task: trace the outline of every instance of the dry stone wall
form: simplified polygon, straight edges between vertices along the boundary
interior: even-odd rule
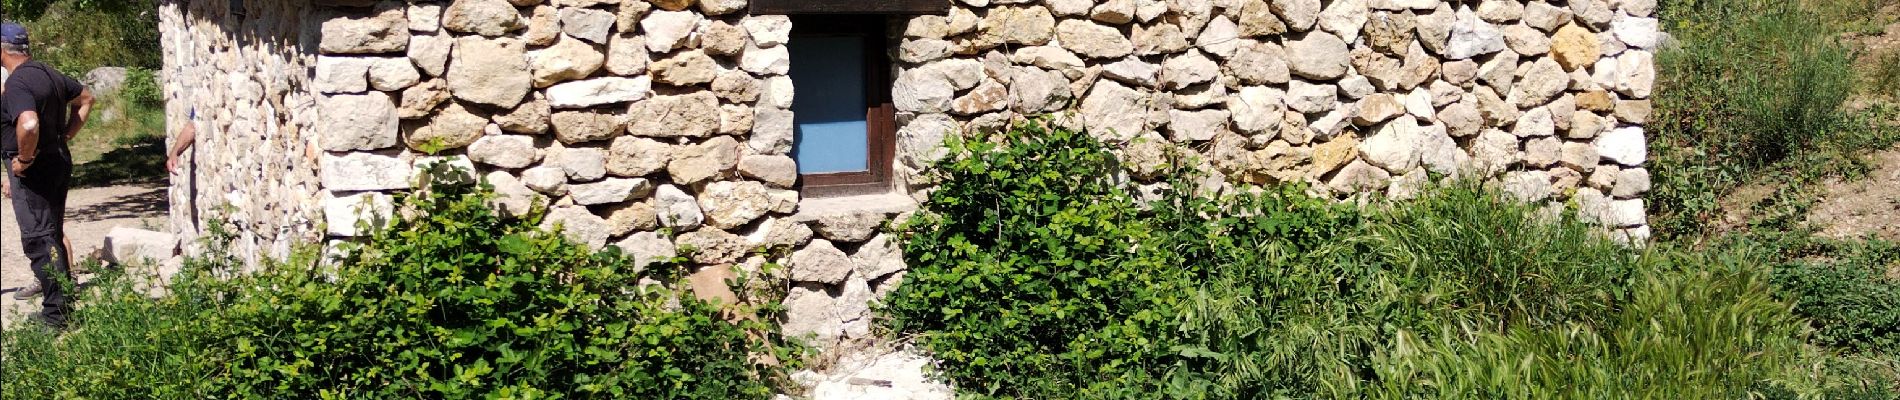
[[[315,11],[305,2],[251,2],[161,1],[158,11],[163,49],[162,93],[165,97],[169,136],[167,146],[174,144],[184,124],[197,125],[196,141],[171,179],[169,191],[171,227],[186,243],[215,228],[231,232],[235,237],[230,249],[251,263],[287,257],[296,243],[308,243],[319,237],[319,194],[324,187],[317,174],[321,153],[311,140],[323,115],[314,112],[321,97],[310,89],[309,69],[314,60],[316,34],[305,31]]]
[[[1406,198],[1437,177],[1474,177],[1494,182],[1527,201],[1579,205],[1587,217],[1626,237],[1647,237],[1642,195],[1648,190],[1643,127],[1650,113],[1654,52],[1661,43],[1653,0],[954,0],[943,15],[891,17],[892,100],[898,112],[896,183],[885,195],[805,199],[792,157],[794,103],[796,91],[790,72],[791,17],[748,14],[746,0],[520,0],[251,2],[257,10],[244,17],[218,13],[224,2],[180,1],[166,7],[167,95],[215,112],[200,138],[197,209],[240,203],[241,227],[259,246],[357,235],[363,217],[389,213],[391,192],[409,189],[423,162],[444,161],[468,167],[498,190],[497,209],[519,214],[538,202],[549,206],[548,225],[591,247],[617,246],[644,260],[673,256],[684,246],[698,264],[760,272],[768,262],[788,266],[787,330],[832,342],[869,336],[868,303],[900,282],[905,269],[895,236],[880,229],[910,214],[930,187],[921,172],[944,154],[943,138],[1041,115],[1114,144],[1141,185],[1159,185],[1164,164],[1185,159],[1211,174],[1208,190],[1234,190],[1237,185],[1308,182],[1320,193],[1345,198],[1370,192]],[[283,37],[272,45],[247,44],[233,35]]]

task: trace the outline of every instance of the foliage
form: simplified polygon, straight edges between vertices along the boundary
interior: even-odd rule
[[[680,274],[679,259],[647,266],[645,275],[617,250],[593,251],[536,228],[539,216],[507,220],[489,210],[490,187],[454,183],[456,175],[435,170],[428,189],[400,196],[401,217],[330,263],[295,261],[251,274],[230,276],[236,261],[201,262],[169,288],[173,295],[150,301],[113,280],[87,291],[77,315],[80,329],[57,339],[49,332],[14,329],[1,338],[9,350],[0,373],[5,398],[357,398],[580,398],[759,399],[770,397],[783,382],[787,368],[797,368],[798,347],[783,342],[761,312],[770,308],[708,303],[688,293],[640,283],[646,277],[669,281]],[[70,376],[57,371],[97,371]]]
[[[157,0],[8,0],[3,8],[9,19],[18,19],[32,33],[34,58],[77,78],[96,67],[113,66],[154,70],[161,67],[161,43],[157,27]]]
[[[1816,238],[1805,232],[1780,233],[1750,232],[1727,237],[1722,246],[1759,254],[1762,258],[1787,260],[1776,264],[1773,276],[1779,296],[1794,304],[1794,311],[1810,320],[1816,331],[1813,339],[1816,343],[1849,351],[1874,351],[1900,355],[1900,245],[1878,240],[1859,240],[1841,241]]]
[[[1660,12],[1666,28],[1681,44],[1658,55],[1658,84],[1650,150],[1655,156],[1650,168],[1658,183],[1650,196],[1652,223],[1661,237],[1672,238],[1704,232],[1719,217],[1717,199],[1731,189],[1750,182],[1775,165],[1857,131],[1840,107],[1853,90],[1852,54],[1836,38],[1829,22],[1796,2],[1765,0],[1679,0],[1666,3]],[[1792,164],[1821,166],[1829,163]]]
[[[1307,195],[1294,185],[1213,197],[1190,190],[1164,190],[1158,202],[1135,201],[1103,146],[1082,134],[1034,123],[952,144],[952,155],[936,167],[942,183],[909,228],[905,254],[911,270],[883,309],[896,333],[910,335],[942,362],[939,372],[975,397],[1108,399],[1113,398],[1596,398],[1634,395],[1670,398],[1735,398],[1772,392],[1799,395],[1885,389],[1881,384],[1813,376],[1804,363],[1825,358],[1804,346],[1805,325],[1770,290],[1767,270],[1744,253],[1693,254],[1666,248],[1632,252],[1567,214],[1553,219],[1474,184],[1455,184],[1408,203],[1360,209]],[[1188,176],[1169,187],[1196,188]]]
[[[938,167],[943,184],[931,193],[930,213],[913,220],[904,253],[911,272],[888,301],[898,332],[933,332],[927,343],[937,358],[957,367],[945,371],[967,390],[1055,397],[1091,384],[1140,385],[1153,380],[1150,363],[1171,345],[1150,334],[1168,325],[1170,304],[1152,303],[1182,289],[1193,271],[1171,260],[1166,249],[1143,246],[1154,230],[1115,178],[1116,158],[1085,134],[1032,123],[986,138],[950,143],[953,153],[965,155]]]

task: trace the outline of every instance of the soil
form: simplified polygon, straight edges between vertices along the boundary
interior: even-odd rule
[[[1852,181],[1832,180],[1824,184],[1825,192],[1820,202],[1810,212],[1808,221],[1818,229],[1821,236],[1838,239],[1851,239],[1872,236],[1891,241],[1900,241],[1900,144],[1874,154],[1869,159],[1874,168],[1866,177]]]
[[[166,187],[160,183],[137,184],[75,189],[69,192],[66,233],[73,247],[73,253],[81,260],[99,253],[106,235],[113,227],[130,227],[163,231],[167,212]],[[14,299],[14,292],[31,285],[34,279],[28,262],[21,249],[20,234],[10,200],[0,203],[0,231],[0,326],[9,326],[29,313],[38,311],[40,298],[36,297],[24,301]]]

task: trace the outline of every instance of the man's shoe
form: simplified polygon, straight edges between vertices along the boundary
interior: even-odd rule
[[[28,315],[27,322],[56,332],[63,332],[67,330],[68,326],[65,321],[58,321],[46,316],[43,312],[35,312]]]
[[[42,294],[43,289],[39,284],[34,283],[15,292],[13,296],[16,300],[27,300]]]

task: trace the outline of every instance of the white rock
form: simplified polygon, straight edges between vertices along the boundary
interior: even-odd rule
[[[322,204],[326,234],[333,236],[351,237],[370,234],[369,230],[361,229],[360,224],[374,230],[387,225],[394,208],[391,196],[381,192],[359,192],[351,194],[323,199]],[[164,258],[169,258],[171,251],[166,249]],[[122,228],[114,228],[115,233]],[[108,250],[113,247],[108,243]]]
[[[1276,15],[1290,28],[1295,31],[1306,31],[1312,29],[1317,22],[1321,9],[1321,0],[1271,0],[1271,10]]]
[[[561,148],[550,149],[545,164],[559,168],[565,173],[570,181],[577,182],[586,182],[598,180],[605,176],[605,152],[598,148],[586,147],[559,147]]]
[[[741,26],[745,28],[756,45],[764,47],[781,45],[788,41],[791,28],[791,21],[789,17],[780,15],[750,15],[741,20]]]
[[[323,54],[363,54],[399,52],[405,50],[410,36],[401,3],[385,2],[375,4],[375,9],[370,13],[359,13],[331,18],[320,23],[319,48]]]
[[[419,83],[421,78],[420,74],[409,59],[404,57],[377,57],[365,59],[369,61],[368,68],[368,83],[371,88],[382,91],[399,91]]]
[[[433,33],[439,31],[443,6],[435,3],[413,3],[408,5],[406,15],[409,29],[414,32],[420,32]]]
[[[1233,128],[1249,134],[1261,134],[1277,132],[1283,120],[1283,115],[1286,108],[1282,100],[1286,98],[1286,93],[1278,88],[1267,86],[1247,86],[1239,89],[1238,94],[1227,100],[1227,108],[1233,112]]]
[[[1625,52],[1616,58],[1615,87],[1617,92],[1634,99],[1645,99],[1649,97],[1652,91],[1656,77],[1654,58],[1651,52],[1633,50]]]
[[[1646,224],[1646,214],[1643,199],[1615,200],[1609,202],[1605,223],[1613,227],[1630,227]]]
[[[365,94],[341,94],[320,96],[318,105],[327,117],[319,119],[318,139],[325,151],[375,150],[393,147],[398,144],[399,122],[396,105],[388,95],[381,92],[369,92]]]
[[[533,191],[513,175],[505,171],[491,171],[483,180],[494,188],[495,196],[489,204],[504,216],[525,216],[537,202],[545,203],[545,198]]]
[[[569,184],[568,189],[569,196],[576,204],[587,205],[613,204],[644,197],[652,192],[653,188],[647,180],[642,178],[608,178],[598,182],[581,184]]]
[[[646,71],[650,58],[644,36],[617,35],[609,39],[608,51],[605,62],[605,67],[610,73],[627,76],[643,75]]]
[[[1340,39],[1348,43],[1355,42],[1368,19],[1368,7],[1365,0],[1333,0],[1319,16],[1318,27],[1338,35]]]
[[[1217,134],[1228,131],[1228,123],[1230,115],[1226,110],[1213,109],[1191,111],[1177,110],[1169,110],[1171,139],[1178,142],[1189,141],[1204,141],[1213,139]]]
[[[1409,118],[1400,118],[1379,128],[1376,133],[1360,144],[1359,149],[1360,157],[1367,162],[1389,171],[1408,171],[1417,166],[1423,149],[1423,139],[1416,122]]]
[[[1315,84],[1296,79],[1291,81],[1286,99],[1286,103],[1289,109],[1308,114],[1316,114],[1331,110],[1338,102],[1338,91],[1335,86],[1324,84]]]
[[[1444,56],[1454,60],[1468,59],[1476,56],[1494,53],[1505,49],[1507,45],[1501,31],[1489,23],[1482,20],[1468,8],[1460,8],[1456,15],[1456,20],[1451,26],[1449,40],[1445,48]]]
[[[666,184],[658,187],[655,196],[655,209],[662,225],[680,230],[687,230],[697,228],[704,222],[704,215],[697,202],[692,196],[687,194],[674,185]]]
[[[1520,201],[1527,202],[1534,202],[1543,200],[1550,197],[1552,193],[1552,189],[1549,175],[1543,171],[1514,171],[1506,174],[1502,181],[1503,190]]]
[[[1170,58],[1164,61],[1159,82],[1163,88],[1176,89],[1187,87],[1199,83],[1212,81],[1218,76],[1220,69],[1219,65],[1206,57],[1200,51],[1190,51],[1179,56]]]
[[[1627,126],[1614,129],[1599,135],[1594,142],[1599,154],[1605,159],[1624,166],[1640,166],[1646,161],[1646,142],[1643,128],[1638,126]]]
[[[1293,74],[1315,80],[1331,80],[1341,78],[1350,67],[1350,58],[1346,42],[1331,34],[1323,32],[1310,32],[1302,39],[1289,42],[1286,47],[1290,70]],[[1164,76],[1169,72],[1164,70]]]
[[[561,83],[548,88],[546,92],[549,105],[558,108],[582,108],[615,103],[626,103],[644,99],[651,93],[651,78],[646,75],[632,78],[618,77],[604,77]]]
[[[572,37],[598,44],[603,44],[607,42],[608,36],[616,21],[615,15],[606,11],[586,8],[567,7],[561,9],[559,15],[563,32]]]
[[[492,40],[474,36],[465,36],[457,39],[453,50],[455,61],[449,65],[447,76],[450,91],[457,98],[472,102],[504,108],[512,108],[521,102],[532,88],[531,75],[523,72],[529,70],[524,46],[520,41],[506,38]]]
[[[561,168],[549,166],[539,166],[522,171],[521,181],[528,187],[540,193],[552,196],[559,196],[567,194],[567,175]]]
[[[541,154],[535,145],[532,137],[520,135],[487,135],[477,140],[467,148],[467,155],[473,161],[502,168],[515,169],[527,167],[540,160]]]
[[[755,181],[720,181],[707,184],[698,198],[700,209],[704,211],[708,225],[715,228],[730,230],[746,225],[766,214],[769,210],[771,203],[764,185]]]
[[[1160,122],[1149,120],[1150,112],[1155,109],[1154,100],[1148,95],[1113,82],[1097,82],[1082,102],[1082,112],[1084,125],[1091,136],[1113,142],[1122,142],[1139,135]]]
[[[1462,159],[1467,157],[1447,132],[1446,128],[1441,125],[1424,126],[1417,132],[1421,143],[1420,164],[1431,172],[1449,176],[1457,176]]]
[[[1437,112],[1433,107],[1434,97],[1425,87],[1414,88],[1414,90],[1405,96],[1402,100],[1403,105],[1407,113],[1421,120],[1431,120],[1435,118]]]
[[[654,53],[665,53],[686,46],[689,39],[702,19],[701,14],[689,11],[653,11],[640,21],[641,30],[645,33],[645,43],[650,51]],[[789,20],[786,26],[789,28]]]
[[[1513,127],[1513,134],[1521,138],[1538,137],[1544,137],[1554,135],[1555,131],[1553,117],[1547,108],[1539,107],[1525,112],[1518,118]]]
[[[1129,58],[1103,66],[1102,76],[1127,84],[1143,87],[1153,87],[1156,83],[1161,68],[1157,64],[1145,62],[1137,58]]]
[[[591,213],[587,208],[574,206],[556,207],[550,210],[543,221],[541,228],[545,230],[559,229],[562,236],[573,242],[584,245],[591,249],[600,249],[605,245],[608,238],[608,226],[604,219]]]
[[[361,191],[407,189],[411,187],[413,170],[409,163],[392,154],[360,152],[354,152],[343,155],[324,154],[321,159],[319,178],[324,188],[335,191]]]
[[[536,87],[546,87],[559,82],[585,78],[601,68],[605,61],[605,55],[595,46],[569,36],[562,36],[553,46],[527,51],[533,70],[534,83]]]
[[[855,267],[848,255],[834,246],[831,242],[823,239],[813,239],[808,245],[792,254],[790,262],[792,280],[796,282],[813,282],[831,284],[843,283]]]
[[[370,58],[354,57],[320,56],[317,60],[313,85],[319,93],[360,93],[365,91],[369,88],[367,73],[372,62]]]
[[[1232,20],[1225,16],[1215,16],[1200,33],[1195,40],[1195,46],[1199,47],[1205,52],[1218,58],[1225,59],[1232,57],[1240,45],[1238,27]]]
[[[1617,175],[1612,193],[1616,198],[1628,198],[1635,197],[1647,192],[1651,189],[1651,178],[1647,170],[1643,168],[1622,169]]]
[[[740,65],[742,70],[762,75],[783,75],[788,73],[790,68],[790,59],[789,50],[785,45],[767,48],[749,48],[742,55]]]
[[[1063,48],[1089,58],[1116,58],[1125,56],[1134,51],[1134,44],[1128,40],[1128,36],[1113,27],[1096,24],[1085,20],[1069,19],[1056,25],[1055,30]]]
[[[619,242],[614,244],[632,258],[636,270],[644,269],[654,262],[663,262],[678,256],[677,248],[670,240],[656,232],[638,232]]]
[[[1634,17],[1620,13],[1611,23],[1611,30],[1619,41],[1631,47],[1646,50],[1653,50],[1660,41],[1659,21],[1655,18]]]

